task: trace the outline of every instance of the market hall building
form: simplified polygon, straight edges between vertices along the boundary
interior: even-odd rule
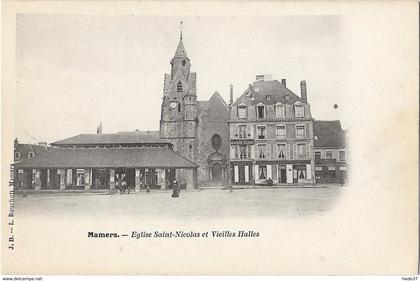
[[[185,188],[190,189],[195,188],[197,173],[197,165],[173,151],[172,144],[143,132],[133,132],[129,133],[103,134],[83,134],[52,143],[48,150],[42,152],[35,157],[14,163],[15,177],[15,185],[17,189],[31,189],[35,190],[56,189],[62,190],[69,189],[89,190],[94,189],[114,189],[129,185],[133,190],[139,191],[148,187],[152,189],[168,189],[173,181],[178,179],[178,174],[182,174],[182,180],[180,184]]]

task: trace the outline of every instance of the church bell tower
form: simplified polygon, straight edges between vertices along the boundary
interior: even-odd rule
[[[160,133],[160,138],[170,141],[173,145],[175,151],[191,161],[195,162],[197,143],[196,137],[197,123],[197,106],[196,83],[196,73],[190,73],[191,64],[184,46],[182,34],[181,30],[179,43],[174,56],[170,62],[171,68],[171,73],[164,76],[163,98],[161,108]]]

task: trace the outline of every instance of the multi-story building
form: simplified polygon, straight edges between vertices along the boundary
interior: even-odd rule
[[[263,184],[271,181],[275,184],[311,184],[315,182],[315,170],[313,152],[314,145],[313,138],[313,120],[311,115],[310,106],[307,101],[306,82],[301,81],[301,96],[299,97],[286,87],[286,80],[282,79],[281,83],[276,80],[271,80],[266,76],[257,76],[257,80],[235,101],[231,107],[229,126],[230,140],[230,155],[232,171],[232,184]]]
[[[348,156],[347,154],[345,134],[341,127],[340,121],[336,120],[332,121],[324,121],[314,120],[314,149],[316,183],[344,183],[347,179],[347,160]]]

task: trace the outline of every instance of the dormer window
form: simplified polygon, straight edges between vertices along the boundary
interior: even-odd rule
[[[237,112],[238,118],[243,119],[247,118],[247,106],[238,106],[237,108]]]
[[[285,118],[285,106],[281,104],[276,104],[275,106],[275,110],[276,118]]]
[[[183,90],[182,85],[183,84],[179,81],[177,85],[177,92],[182,92]]]
[[[15,158],[18,159],[20,158],[20,152],[15,152]]]
[[[295,112],[295,117],[299,118],[303,118],[304,116],[304,107],[301,105],[296,105],[294,106]]]
[[[267,101],[270,101],[271,99],[271,95],[267,95],[266,98]]]
[[[28,158],[31,158],[35,156],[34,152],[29,152],[28,154]]]
[[[257,118],[265,118],[265,106],[263,105],[258,105],[257,108]]]

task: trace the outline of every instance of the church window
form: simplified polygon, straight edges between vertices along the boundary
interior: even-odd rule
[[[178,103],[178,112],[181,112],[181,105],[182,104]]]
[[[182,66],[185,66],[186,64],[186,60],[182,60]]]
[[[179,81],[177,85],[177,92],[182,92],[183,90],[182,85],[183,84]]]
[[[214,150],[218,151],[220,149],[221,143],[221,138],[219,134],[214,134],[211,139],[211,143]]]

